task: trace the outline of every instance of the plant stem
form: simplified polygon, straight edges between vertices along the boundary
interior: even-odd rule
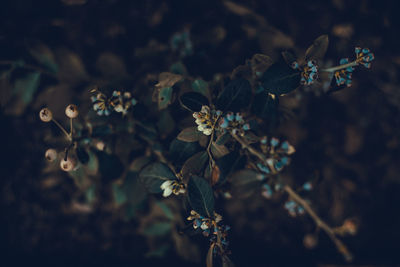
[[[351,62],[346,64],[333,67],[325,69],[321,69],[322,72],[334,72],[338,70],[345,69],[345,68],[357,66],[359,64],[355,61]]]
[[[295,201],[305,209],[305,210],[315,222],[318,228],[323,229],[334,243],[338,250],[344,257],[346,261],[350,262],[353,258],[350,252],[342,241],[336,237],[334,230],[322,220],[305,200],[293,190],[290,186],[286,185],[284,189],[294,201]],[[263,162],[265,162],[265,156],[253,148],[243,140],[239,136],[232,134],[233,138],[239,142],[242,146],[242,147],[246,149],[252,154],[259,158]]]
[[[56,125],[65,135],[69,141],[72,141],[72,137],[65,129],[59,122],[58,124],[58,121],[53,118],[52,119],[52,120]]]
[[[73,131],[73,121],[72,120],[74,119],[70,118],[70,135],[72,139]]]
[[[339,252],[344,256],[345,260],[349,262],[352,261],[353,256],[352,255],[343,242],[335,236],[333,229],[322,220],[305,200],[293,190],[290,186],[286,185],[283,189],[288,193],[290,197],[300,205],[301,205],[314,221],[316,223],[317,227],[323,229],[334,243],[336,246]]]

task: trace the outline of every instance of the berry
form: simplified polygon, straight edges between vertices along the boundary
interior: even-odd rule
[[[72,119],[77,117],[79,113],[78,110],[77,106],[73,104],[71,104],[66,107],[65,112],[66,116]]]
[[[52,149],[47,149],[45,153],[45,158],[50,162],[52,162],[56,160],[57,158],[57,152],[56,150],[51,148]]]
[[[39,115],[40,119],[44,122],[49,122],[51,121],[53,117],[52,118],[52,113],[48,108],[44,108],[40,110]]]
[[[64,171],[68,172],[73,170],[75,168],[76,162],[76,161],[68,157],[65,161],[65,159],[62,159],[60,162],[60,168]]]

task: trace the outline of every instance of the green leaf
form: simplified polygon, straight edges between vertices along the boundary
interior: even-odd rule
[[[263,54],[255,54],[250,61],[251,64],[252,72],[258,76],[266,71],[273,63],[272,59],[268,56]]]
[[[54,54],[53,53],[49,47],[44,44],[37,44],[29,49],[30,54],[41,64],[44,66],[50,71],[56,74],[58,70],[58,66],[55,60]]]
[[[268,92],[262,91],[262,92],[255,94],[254,101],[253,101],[251,109],[252,113],[261,118],[266,119],[272,119],[277,116],[278,112],[279,102],[278,97],[274,97],[269,94]]]
[[[211,147],[211,151],[213,156],[218,159],[224,156],[229,153],[229,151],[227,147],[223,145],[219,145],[214,142],[212,142]]]
[[[203,134],[202,132],[198,131],[197,127],[188,127],[183,130],[178,134],[177,139],[181,141],[188,142],[197,142]]]
[[[192,86],[193,91],[196,92],[200,93],[206,97],[209,98],[210,95],[208,83],[205,81],[201,79],[195,79],[197,80],[193,81]]]
[[[159,110],[167,108],[168,106],[171,102],[171,100],[173,89],[172,87],[163,87],[165,88],[161,88],[158,94],[158,99],[157,97],[158,102],[158,106]]]
[[[216,160],[216,163],[218,167],[220,172],[218,182],[219,183],[221,184],[226,181],[226,178],[233,172],[244,167],[246,162],[246,159],[244,155],[240,155],[239,151],[235,150],[224,156]]]
[[[262,174],[259,173],[253,170],[247,169],[242,169],[230,175],[228,179],[232,182],[231,183],[232,188],[231,188],[233,196],[240,197],[247,197],[251,195],[254,191],[254,190],[259,188],[260,184],[260,182],[262,179]]]
[[[184,178],[185,178],[192,175],[200,175],[204,168],[208,160],[208,155],[206,151],[202,151],[195,154],[186,161],[183,166],[181,170],[181,172]]]
[[[94,184],[92,185],[86,190],[85,195],[87,202],[90,204],[94,202],[96,198],[96,187]]]
[[[77,157],[79,161],[83,164],[87,164],[88,163],[90,158],[88,153],[85,149],[84,147],[80,146],[78,146],[78,148],[76,150]]]
[[[114,183],[112,186],[114,198],[115,203],[119,206],[128,202],[131,204],[134,209],[145,199],[146,195],[145,189],[139,179],[137,173],[133,172],[128,172],[125,178],[122,182],[122,184]]]
[[[22,101],[23,104],[26,105],[30,103],[39,85],[40,81],[40,72],[31,72],[33,73],[29,73],[22,78],[16,80],[14,85],[14,89],[13,93],[19,96]]]
[[[163,236],[169,233],[172,227],[172,224],[169,222],[157,222],[144,229],[143,232],[146,236],[154,237],[155,236]]]
[[[121,185],[115,184],[113,184],[112,187],[112,189],[114,200],[117,205],[118,206],[122,205],[127,202],[127,197],[126,193],[124,189]]]
[[[217,138],[215,142],[218,145],[223,145],[227,143],[231,138],[231,135],[227,132],[223,134],[222,134],[219,136]]]
[[[213,218],[214,214],[214,197],[212,188],[209,184],[204,178],[196,176],[192,176],[188,183],[188,199],[191,206],[193,210],[194,210],[202,216],[209,218]]]
[[[217,98],[216,103],[217,109],[224,111],[233,111],[235,112],[245,108],[249,105],[251,98],[252,91],[249,81],[243,78],[239,78],[231,81],[222,91]]]
[[[316,39],[310,47],[306,50],[305,57],[305,61],[307,62],[312,59],[317,60],[321,60],[324,56],[327,50],[329,43],[329,39],[328,35],[322,35]]]
[[[170,208],[163,202],[157,201],[156,204],[161,208],[164,213],[164,214],[169,220],[173,220],[174,218],[174,216]]]
[[[200,145],[196,142],[187,142],[181,141],[177,139],[175,139],[171,142],[169,150],[169,157],[176,166],[178,167],[182,166],[185,161],[190,157],[200,150]]]
[[[168,180],[175,180],[176,178],[174,174],[169,168],[169,167],[164,164],[159,162],[156,162],[149,165],[142,170],[139,175],[140,179],[143,184],[148,190],[149,192],[154,193],[159,193],[162,191],[160,187],[162,183]]]
[[[286,94],[296,89],[300,84],[300,72],[291,68],[287,64],[283,63],[275,63],[261,76],[262,85],[266,91],[273,94],[278,95]]]
[[[209,105],[209,102],[207,98],[203,95],[199,93],[195,92],[189,92],[182,94],[180,97],[180,102],[183,107],[193,112],[197,112],[200,111],[203,105]]]

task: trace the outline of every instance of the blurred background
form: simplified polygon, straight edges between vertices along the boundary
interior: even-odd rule
[[[153,91],[155,78],[160,72],[168,71],[178,57],[192,76],[210,80],[216,73],[227,74],[255,53],[264,53],[277,60],[281,51],[289,49],[300,56],[319,35],[328,34],[330,39],[326,60],[335,64],[343,57],[354,57],[354,46],[369,47],[376,57],[370,70],[360,68],[354,75],[352,87],[327,95],[304,90],[291,94],[280,102],[293,112],[293,118],[282,125],[279,131],[295,145],[297,151],[287,174],[293,183],[300,185],[311,177],[317,185],[309,197],[321,216],[332,225],[339,225],[347,218],[354,218],[358,223],[358,235],[343,238],[356,257],[351,266],[399,266],[398,248],[400,215],[398,205],[400,201],[400,86],[399,82],[400,60],[399,15],[396,1],[348,1],[342,0],[320,1],[249,0],[245,1],[190,1],[56,0],[16,0],[2,1],[0,12],[0,118],[2,145],[0,152],[0,251],[2,266],[20,266],[34,263],[44,266],[203,266],[208,243],[200,237],[190,237],[196,252],[189,254],[179,249],[175,238],[165,250],[154,250],[143,230],[143,217],[150,218],[145,207],[132,219],[122,215],[120,207],[115,207],[109,187],[103,186],[94,205],[83,204],[75,182],[63,171],[50,171],[44,157],[45,150],[56,143],[51,137],[59,135],[56,129],[38,120],[39,109],[47,105],[57,118],[62,118],[66,105],[73,103],[80,105],[83,114],[90,108],[89,91],[93,85],[112,85],[145,94]],[[232,229],[229,237],[233,260],[237,266],[347,266],[327,236],[321,233],[316,247],[308,250],[303,243],[304,236],[314,231],[314,224],[308,217],[292,218],[282,209],[282,200],[266,201],[257,197],[246,199],[234,199],[223,203],[224,217]],[[193,53],[184,57],[172,56],[171,37],[185,31],[190,32]],[[162,200],[157,197],[152,197],[149,203]]]

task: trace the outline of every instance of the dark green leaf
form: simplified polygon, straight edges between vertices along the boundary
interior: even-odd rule
[[[171,142],[169,150],[169,157],[175,165],[180,166],[190,157],[200,150],[200,145],[196,142],[187,142],[181,141],[177,139],[175,139]]]
[[[195,92],[187,92],[180,96],[180,102],[183,107],[193,112],[197,112],[200,111],[203,105],[209,105],[209,102],[207,98],[203,95],[199,93]]]
[[[239,169],[243,168],[246,162],[246,159],[244,155],[240,155],[239,151],[236,150],[216,160],[216,163],[218,167],[220,172],[220,176],[218,180],[219,184],[223,183],[229,175],[231,173]]]
[[[286,94],[296,89],[300,84],[300,72],[291,68],[287,64],[279,62],[274,64],[265,72],[261,78],[262,85],[267,92],[278,95]]]
[[[199,139],[203,134],[202,132],[198,131],[197,127],[188,127],[183,130],[178,134],[177,139],[181,141],[188,142],[195,142],[199,141]]]
[[[140,179],[143,184],[148,190],[149,192],[154,193],[158,193],[162,191],[160,187],[162,183],[166,181],[167,180],[172,180],[176,179],[175,175],[174,174],[169,168],[169,167],[164,164],[159,162],[156,162],[149,165],[142,170],[139,175]]]
[[[146,236],[163,236],[169,233],[171,229],[172,226],[170,222],[157,222],[144,229],[143,232]]]
[[[259,173],[253,170],[247,169],[242,169],[230,175],[228,179],[231,181],[232,188],[232,192],[233,196],[240,197],[247,197],[251,195],[254,191],[256,189],[260,187],[260,182],[262,179],[262,174]]]
[[[283,51],[282,54],[282,56],[285,61],[288,65],[290,65],[298,59],[296,57],[292,52],[288,51]]]
[[[272,59],[268,56],[263,54],[255,54],[250,61],[251,62],[252,72],[257,76],[261,76],[273,63]]]
[[[99,170],[101,174],[102,178],[108,181],[113,180],[117,178],[122,174],[124,170],[124,166],[119,157],[113,154],[108,154],[104,152],[101,151],[97,152],[97,153],[99,164]]]
[[[213,156],[217,159],[222,157],[229,153],[229,151],[227,147],[223,145],[219,145],[214,142],[212,142],[211,147],[211,151]]]
[[[208,98],[210,95],[208,84],[207,82],[201,79],[197,79],[192,83],[192,87],[193,91],[200,93],[206,97]]]
[[[262,91],[262,92],[255,94],[254,101],[253,101],[251,109],[252,113],[261,118],[266,119],[270,119],[276,117],[278,113],[279,102],[277,97],[275,97],[271,96],[268,92]]]
[[[186,161],[183,166],[181,170],[181,172],[184,178],[188,176],[195,175],[200,175],[204,168],[208,160],[208,155],[206,151],[202,151],[195,154]]]
[[[217,108],[223,111],[239,111],[245,108],[249,105],[251,97],[251,86],[248,80],[242,78],[238,78],[240,79],[233,80],[225,87],[219,95],[217,99],[216,104]]]
[[[110,125],[99,125],[94,127],[93,126],[91,137],[100,137],[104,136],[109,135],[112,133],[112,129]]]
[[[226,134],[223,134],[219,136],[218,137],[215,142],[218,145],[223,145],[227,143],[231,138],[231,135],[228,133],[224,133]]]
[[[22,78],[16,80],[15,82],[14,89],[13,93],[19,96],[22,101],[23,104],[26,105],[30,103],[39,85],[40,81],[40,72],[33,72],[28,74]]]
[[[174,216],[170,208],[163,202],[158,201],[158,202],[155,203],[161,208],[164,213],[164,214],[168,219],[173,220],[174,218]]]
[[[192,176],[188,183],[188,199],[191,206],[193,210],[194,210],[202,216],[204,217],[211,218],[214,216],[214,197],[212,188],[209,184],[204,178],[196,176]]]
[[[95,201],[96,197],[96,187],[94,184],[90,186],[85,192],[85,196],[88,203],[91,204]]]
[[[89,159],[89,155],[85,148],[84,148],[80,146],[78,146],[78,148],[76,150],[77,157],[79,161],[83,164],[87,164],[88,163],[90,158]]]
[[[171,103],[171,100],[173,89],[172,87],[163,87],[165,88],[161,88],[158,94],[158,106],[159,110],[164,109]]]
[[[324,56],[327,50],[329,43],[329,39],[328,35],[323,35],[319,37],[313,42],[313,43],[307,50],[305,54],[305,60],[306,62],[313,59],[316,60],[321,60]]]

